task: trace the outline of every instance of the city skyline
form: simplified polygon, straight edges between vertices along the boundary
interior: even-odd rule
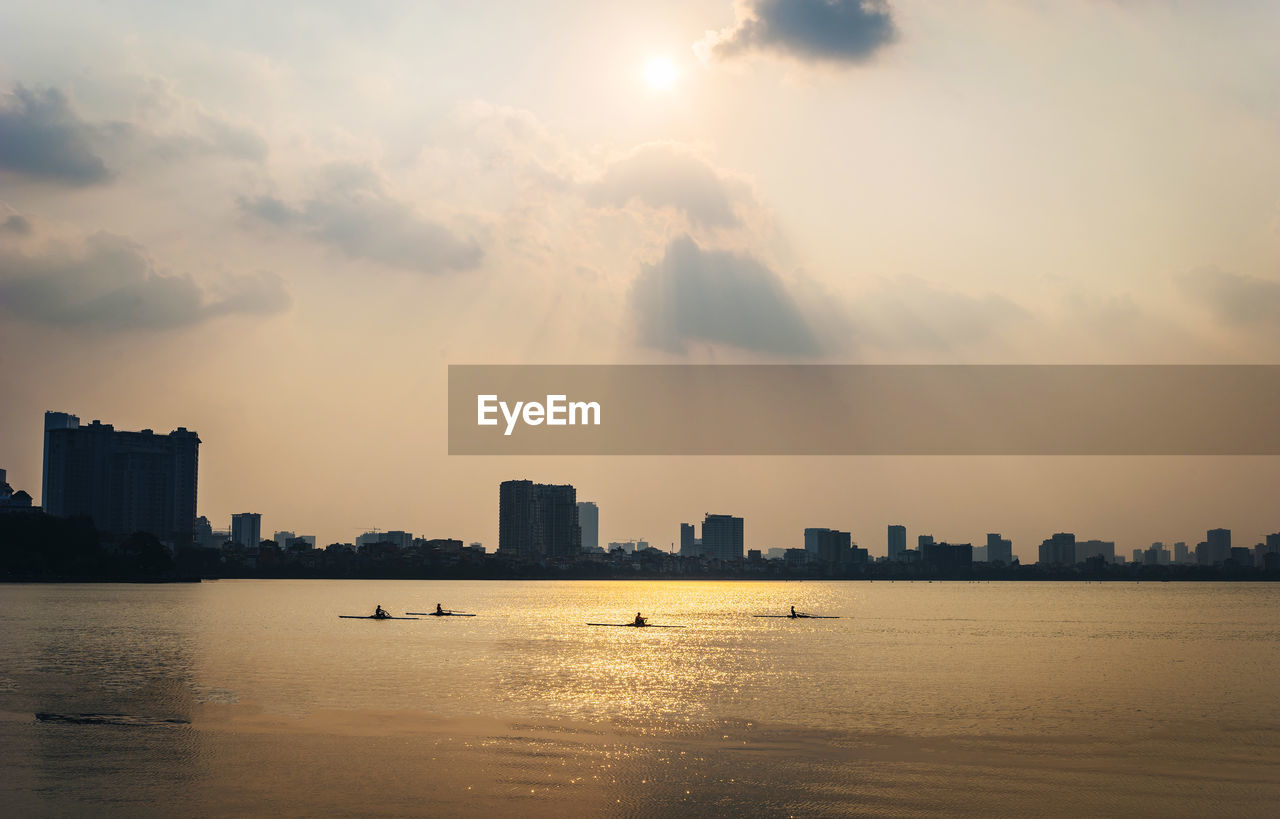
[[[198,509],[195,447],[202,443],[196,434],[181,426],[167,436],[155,436],[151,429],[138,432],[121,431],[96,419],[83,428],[77,415],[54,411],[45,411],[42,491],[51,493],[55,508],[49,509],[42,497],[38,506],[59,517],[89,515],[102,531],[121,536],[144,530],[171,544],[199,543],[201,534],[211,546],[218,531]],[[743,558],[748,550],[779,553],[798,548],[816,554],[841,553],[860,548],[874,560],[940,562],[930,551],[936,544],[950,548],[960,543],[984,558],[990,554],[1008,555],[1027,563],[1075,566],[1098,554],[1110,562],[1123,562],[1129,548],[1135,564],[1149,559],[1152,565],[1187,562],[1203,553],[1214,557],[1198,561],[1209,566],[1235,556],[1229,527],[1206,528],[1206,541],[1177,539],[1171,552],[1161,539],[1135,546],[1097,539],[1077,539],[1073,529],[1048,536],[1027,556],[999,532],[984,532],[985,543],[975,549],[976,538],[937,538],[931,533],[916,533],[917,549],[906,548],[910,527],[900,522],[886,524],[883,555],[870,538],[860,544],[848,531],[805,525],[799,542],[757,543],[745,537],[744,517],[730,514],[705,513],[700,538],[696,525],[679,521],[676,538],[645,540],[645,546],[675,554],[730,560]],[[591,538],[599,540],[599,503],[577,500],[577,488],[571,484],[539,484],[526,479],[506,479],[499,486],[498,541],[490,551],[502,550],[505,531],[508,554],[524,557],[565,557],[588,552],[579,518],[586,510]],[[261,512],[232,512],[225,539],[244,548],[265,540]],[[311,534],[297,538],[314,548],[321,544],[392,542],[406,548],[413,536],[408,531],[362,526],[361,534],[350,539],[328,540]],[[153,506],[147,497],[185,490],[178,479],[186,457],[187,499],[177,503],[190,514],[190,523],[174,524],[174,505]],[[1236,551],[1280,545],[1280,532],[1263,532],[1252,547],[1238,539]],[[466,537],[457,540],[481,546],[485,541]],[[192,441],[189,454],[173,447]],[[448,533],[426,532],[426,538],[448,537]],[[609,541],[610,548],[638,540]],[[291,530],[276,530],[292,537]]]
[[[14,2],[0,11],[0,342],[0,456],[15,481],[36,488],[41,472],[39,417],[48,408],[112,420],[122,429],[192,427],[218,445],[201,464],[202,513],[219,522],[245,510],[343,542],[370,525],[458,532],[496,544],[487,489],[514,473],[581,486],[607,511],[602,537],[672,543],[671,522],[738,508],[762,542],[794,543],[798,521],[833,526],[871,544],[889,522],[911,519],[923,530],[978,541],[996,520],[1022,556],[1049,531],[1071,528],[1122,543],[1178,540],[1222,523],[1255,537],[1267,533],[1280,458],[532,458],[518,462],[447,456],[446,367],[462,363],[1274,363],[1280,360],[1276,125],[1271,79],[1280,72],[1274,3],[1058,3],[955,5],[892,0],[874,35],[849,52],[823,50],[798,33],[753,41],[749,8],[723,0],[501,8],[274,3],[269,10],[140,3],[116,14],[98,4]]]

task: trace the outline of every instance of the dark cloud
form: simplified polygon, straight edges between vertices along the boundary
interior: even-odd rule
[[[1180,283],[1187,294],[1208,308],[1220,322],[1230,325],[1280,324],[1280,281],[1265,279],[1213,270],[1201,270],[1181,277]]]
[[[655,144],[640,147],[627,157],[612,164],[588,192],[588,200],[596,205],[608,204],[620,207],[635,199],[653,208],[670,207],[682,212],[692,224],[702,227],[734,226],[739,221],[733,209],[734,187],[743,187],[725,178],[706,162],[671,145]]]
[[[46,247],[41,253],[29,254],[12,247],[0,246],[0,311],[28,321],[55,326],[96,328],[107,330],[157,330],[192,325],[217,316],[233,314],[267,315],[287,309],[291,301],[279,277],[268,273],[240,276],[228,280],[217,292],[209,293],[188,276],[159,274],[141,246],[121,236],[99,232],[75,247],[63,244]]]
[[[0,168],[31,177],[74,186],[83,186],[107,181],[111,175],[104,161],[94,150],[94,128],[80,118],[71,108],[65,94],[55,89],[35,91],[19,86],[0,101]]]
[[[478,244],[458,238],[446,227],[421,217],[412,206],[391,196],[380,178],[371,170],[362,166],[339,164],[326,169],[324,183],[316,195],[296,205],[268,196],[240,199],[241,209],[278,228],[295,231],[338,249],[350,257],[372,260],[386,265],[429,273],[471,269],[479,265],[484,254]]]
[[[32,228],[30,221],[25,217],[19,214],[15,213],[5,218],[3,222],[0,222],[0,233],[4,234],[20,236],[30,235]]]
[[[638,326],[640,342],[646,346],[678,353],[684,351],[688,343],[700,341],[784,356],[815,356],[821,352],[807,321],[778,275],[749,255],[702,249],[687,235],[670,242],[661,261],[644,269],[631,288],[630,298]]]
[[[943,288],[916,277],[906,276],[883,281],[879,287],[858,297],[850,311],[849,322],[855,343],[885,348],[912,350],[925,349],[942,349],[977,342],[996,335],[1013,324],[1029,317],[1027,311],[1013,302],[992,293],[976,296]]]
[[[805,60],[857,63],[868,60],[881,48],[894,40],[897,33],[890,8],[885,0],[747,0],[739,5],[737,24],[733,27],[719,32],[711,32],[696,46],[700,52],[715,57],[726,58],[753,52],[767,51]]]

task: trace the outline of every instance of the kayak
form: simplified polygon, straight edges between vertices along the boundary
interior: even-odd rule
[[[806,614],[788,615],[767,615],[753,615],[754,617],[761,618],[803,619],[840,619],[840,616],[827,616]]]
[[[649,628],[683,628],[686,626],[680,625],[673,625],[651,624],[647,623],[643,624],[629,623],[587,623],[588,626],[615,627],[634,627],[638,628],[642,627]]]
[[[441,613],[433,612],[407,612],[408,615],[428,616],[441,617],[455,616],[460,617],[473,617],[477,614],[471,613],[445,612]]]
[[[402,617],[392,616],[380,617],[372,615],[339,615],[339,619],[359,619],[382,620],[417,620],[417,617]]]

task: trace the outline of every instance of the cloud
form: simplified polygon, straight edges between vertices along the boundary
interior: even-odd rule
[[[711,31],[693,47],[702,58],[729,58],[757,52],[769,52],[806,61],[823,61],[847,64],[865,62],[897,37],[897,30],[889,7],[885,0],[745,0],[739,4],[736,25],[718,32]]]
[[[21,214],[11,211],[7,206],[3,206],[3,210],[9,211],[0,223],[0,235],[7,236],[28,236],[32,231],[32,225],[29,219]],[[0,216],[5,215],[1,211]]]
[[[629,297],[637,320],[640,342],[645,346],[677,353],[684,352],[688,343],[700,341],[784,356],[814,356],[822,352],[803,314],[777,274],[747,254],[703,249],[686,235],[669,242],[662,260],[645,268],[633,284]]]
[[[850,310],[849,320],[855,342],[883,348],[936,350],[982,341],[1029,317],[1025,309],[1003,297],[991,293],[975,296],[942,288],[920,278],[905,276],[883,281],[879,287],[859,296]]]
[[[1181,277],[1179,282],[1186,293],[1209,309],[1216,319],[1227,325],[1280,324],[1280,281],[1213,270],[1201,270]]]
[[[320,190],[312,197],[296,205],[268,196],[240,198],[240,206],[244,211],[279,229],[293,231],[335,248],[352,258],[365,259],[400,268],[430,273],[472,269],[479,265],[484,253],[476,242],[458,238],[447,228],[418,214],[412,206],[393,197],[380,177],[366,166],[340,163],[327,166]]]
[[[55,88],[36,92],[18,85],[11,94],[6,95],[0,103],[0,168],[30,177],[72,186],[83,186],[106,182],[111,175],[104,161],[94,150],[95,129],[72,110],[66,96]]]
[[[50,244],[37,253],[27,253],[9,243],[0,246],[0,310],[17,318],[46,325],[119,331],[130,330],[160,330],[193,325],[224,314],[267,315],[285,310],[291,301],[279,276],[265,273],[229,277],[210,293],[188,276],[161,274],[141,246],[124,237],[108,233],[97,233],[80,242]]]
[[[733,209],[734,199],[742,195],[744,185],[723,175],[705,161],[672,145],[666,144],[642,145],[626,157],[610,165],[599,180],[588,188],[588,201],[594,205],[610,205],[621,207],[635,199],[652,208],[670,207],[683,213],[692,225],[703,227],[720,227],[737,225],[739,220]]]

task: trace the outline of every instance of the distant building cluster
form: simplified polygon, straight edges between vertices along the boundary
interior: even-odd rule
[[[1280,532],[1251,548],[1233,545],[1230,529],[1211,529],[1193,549],[1184,542],[1133,549],[1127,561],[1113,541],[1078,539],[1073,532],[1057,532],[1040,543],[1033,575],[1014,557],[1012,540],[990,532],[984,544],[940,541],[931,534],[918,534],[911,549],[906,525],[888,526],[885,555],[875,559],[844,530],[825,527],[803,528],[803,544],[747,548],[744,517],[708,512],[700,523],[679,523],[678,550],[655,548],[644,538],[616,539],[601,547],[599,505],[579,500],[575,486],[509,479],[499,485],[497,552],[487,553],[482,544],[455,539],[416,537],[407,530],[369,529],[349,543],[333,543],[320,550],[315,536],[279,529],[266,540],[260,512],[233,513],[226,528],[215,529],[206,517],[196,515],[199,437],[182,426],[166,434],[123,431],[96,420],[84,426],[74,414],[47,411],[44,421],[43,510],[26,491],[12,489],[0,468],[0,515],[43,515],[64,519],[85,518],[111,544],[145,532],[176,554],[186,549],[199,571],[217,575],[291,573],[306,576],[417,576],[434,572],[471,572],[475,576],[536,576],[538,572],[577,572],[583,576],[672,575],[824,577],[972,577],[976,571],[999,577],[1063,577],[1088,573],[1114,576],[1117,571],[1199,569],[1280,571]]]

